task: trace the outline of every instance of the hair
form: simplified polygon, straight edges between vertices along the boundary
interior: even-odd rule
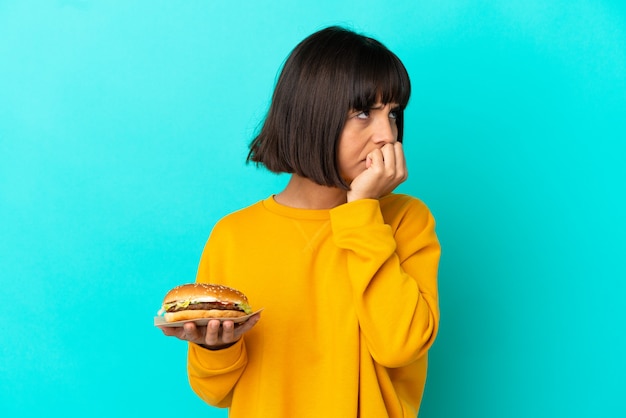
[[[274,91],[269,110],[260,131],[251,143],[247,161],[262,164],[273,173],[295,173],[321,185],[349,190],[349,186],[339,173],[337,158],[338,143],[349,112],[367,110],[379,102],[383,104],[394,103],[398,105],[397,119],[398,141],[402,141],[403,131],[404,110],[409,100],[411,87],[408,72],[398,57],[378,41],[341,27],[332,26],[312,34],[297,45],[285,61]]]

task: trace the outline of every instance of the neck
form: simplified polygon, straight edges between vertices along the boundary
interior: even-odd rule
[[[321,186],[306,178],[293,174],[284,190],[278,194],[274,196],[275,201],[286,206],[302,209],[330,209],[347,202],[347,192],[339,188],[335,187]]]

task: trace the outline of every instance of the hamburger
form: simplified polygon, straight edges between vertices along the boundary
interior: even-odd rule
[[[202,283],[191,283],[177,286],[173,288],[165,295],[159,315],[163,315],[166,322],[172,322],[205,318],[236,318],[248,315],[252,313],[247,297],[240,291],[223,285]]]

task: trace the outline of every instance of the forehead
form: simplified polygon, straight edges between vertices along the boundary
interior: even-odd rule
[[[365,93],[365,94],[353,96],[350,106],[351,109],[381,109],[387,106],[394,108],[402,108],[406,107],[406,102],[401,102],[396,95],[392,94],[385,95],[381,94],[371,94]]]
[[[394,110],[400,108],[399,104],[394,102],[388,103],[384,103],[380,101],[378,101],[370,105],[358,108],[355,107],[350,109],[351,111],[372,110],[384,110],[387,108],[390,110]]]
[[[354,76],[351,89],[348,93],[351,108],[371,108],[378,104],[395,104],[395,106],[403,108],[407,105],[410,95],[410,84],[407,73],[393,64],[386,66],[375,66],[367,71],[360,70]]]

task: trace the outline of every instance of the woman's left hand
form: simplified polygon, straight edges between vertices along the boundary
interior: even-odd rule
[[[375,149],[367,156],[366,165],[366,169],[353,180],[347,195],[348,202],[360,199],[377,199],[393,191],[396,187],[407,179],[408,175],[402,144],[400,142],[386,143],[383,147]]]

